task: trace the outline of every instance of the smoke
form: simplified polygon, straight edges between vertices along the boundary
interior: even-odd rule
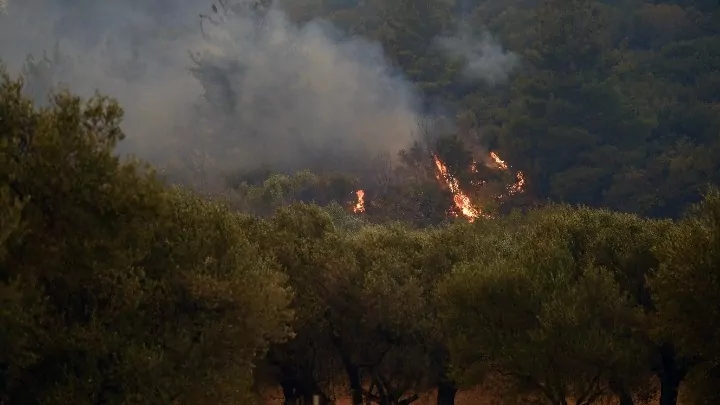
[[[380,46],[359,38],[347,38],[328,24],[318,20],[302,25],[291,24],[281,10],[273,8],[261,13],[253,13],[243,8],[235,8],[233,12],[221,13],[215,17],[224,20],[216,26],[212,23],[204,24],[204,32],[211,46],[196,58],[200,65],[192,71],[204,85],[205,96],[211,106],[223,106],[207,112],[209,132],[224,134],[240,128],[246,150],[233,150],[234,154],[244,160],[260,158],[264,161],[281,162],[286,164],[335,161],[338,166],[351,164],[350,160],[399,150],[409,145],[417,118],[417,97],[412,86],[389,67]],[[213,142],[228,150],[238,143]]]
[[[124,149],[146,158],[160,158],[167,147],[175,142],[179,130],[195,116],[195,103],[201,93],[201,86],[188,72],[188,49],[204,46],[197,32],[197,16],[187,0],[180,0],[170,8],[157,1],[147,4],[132,0],[120,2],[94,2],[83,0],[7,0],[6,15],[0,17],[0,58],[14,74],[20,73],[27,55],[31,53],[33,62],[25,72],[28,84],[27,92],[39,102],[44,101],[49,90],[54,87],[69,88],[72,92],[85,97],[92,96],[96,91],[117,99],[125,110],[126,116],[123,126],[129,140]],[[192,149],[196,144],[190,143],[185,146]]]
[[[510,74],[519,64],[519,58],[517,54],[503,50],[502,46],[485,30],[478,38],[467,24],[462,24],[456,35],[449,37],[442,37],[437,40],[438,44],[451,56],[464,58],[467,62],[463,72],[465,78],[471,81],[482,81],[492,85],[500,84],[506,82]]]
[[[0,14],[0,59],[15,73],[20,72],[29,52],[37,57],[31,66],[29,92],[38,100],[58,82],[83,97],[99,92],[119,100],[125,111],[124,131],[129,135],[123,149],[160,165],[186,165],[218,172],[267,165],[285,169],[347,167],[369,161],[372,156],[383,153],[392,155],[411,144],[420,117],[419,98],[413,86],[389,66],[379,45],[363,39],[346,37],[324,21],[294,24],[279,7],[253,8],[242,0],[233,7],[210,10],[211,3],[182,0],[95,2],[87,0],[3,0],[5,14]],[[514,59],[489,41],[478,48],[469,45],[467,34],[454,38],[444,38],[441,43],[454,54],[467,56],[469,77],[497,82],[504,78]],[[209,14],[200,20],[197,13]]]

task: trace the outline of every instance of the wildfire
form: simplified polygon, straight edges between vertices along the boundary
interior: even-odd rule
[[[491,160],[495,163],[498,168],[502,170],[506,170],[508,169],[508,165],[494,152],[490,152],[490,156]]]
[[[516,179],[515,183],[510,186],[509,186],[507,190],[509,195],[511,195],[511,196],[524,191],[524,187],[525,183],[524,174],[520,171],[518,171],[516,175]]]
[[[516,174],[516,178],[515,182],[511,185],[507,187],[507,193],[511,196],[524,191],[525,180],[524,175],[520,170]],[[503,160],[494,152],[490,152],[490,158],[497,168],[501,170],[508,170],[509,167],[504,160]],[[501,199],[504,197],[501,195],[496,198]]]
[[[480,210],[473,206],[468,196],[461,190],[458,181],[449,172],[445,164],[435,155],[432,156],[437,170],[436,178],[443,181],[447,186],[453,195],[453,200],[456,208],[467,218],[469,222],[473,222],[477,218],[481,216],[486,216]]]
[[[436,170],[436,178],[447,186],[453,196],[453,201],[456,211],[452,211],[452,215],[458,216],[458,212],[470,222],[480,217],[487,218],[492,218],[489,214],[484,212],[472,203],[469,197],[460,187],[459,181],[450,173],[446,165],[436,154],[432,155]],[[525,181],[524,174],[519,171],[516,174],[516,179],[514,183],[506,187],[506,192],[495,197],[497,200],[520,193],[524,192]],[[510,166],[494,152],[490,152],[488,166],[498,170],[508,171]],[[360,189],[355,191],[356,201],[353,206],[353,212],[357,214],[365,212],[365,194],[364,190]],[[470,184],[476,187],[482,187],[488,183],[483,180],[472,180]],[[478,172],[477,164],[474,160],[470,165],[469,170],[474,173]]]
[[[433,155],[433,159],[437,170],[436,178],[444,182],[447,186],[453,195],[453,201],[456,208],[471,222],[480,217],[490,217],[489,214],[482,212],[482,210],[472,204],[469,198],[461,189],[457,180],[449,172],[445,164],[441,161],[437,155]],[[513,195],[523,192],[525,181],[524,174],[519,171],[516,174],[516,181],[506,189],[508,195]],[[495,168],[504,171],[509,169],[509,165],[494,152],[490,152],[489,158]],[[471,172],[477,173],[477,163],[473,161],[469,168]],[[476,182],[470,182],[475,186],[482,186],[487,183],[484,181]],[[505,197],[504,195],[499,195],[495,198],[501,199]]]
[[[365,206],[364,197],[365,193],[364,190],[360,189],[355,192],[357,199],[355,204],[353,208],[353,212],[356,213],[361,213],[365,212]]]

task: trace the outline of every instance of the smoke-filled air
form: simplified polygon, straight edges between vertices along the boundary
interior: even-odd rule
[[[52,86],[68,87],[75,93],[89,97],[96,91],[119,100],[125,111],[124,129],[129,138],[120,148],[162,166],[193,162],[225,171],[266,165],[281,170],[343,168],[350,171],[380,154],[392,155],[409,146],[417,135],[417,125],[426,109],[417,89],[399,71],[390,66],[380,45],[365,38],[349,36],[321,18],[302,23],[291,22],[280,5],[259,8],[243,1],[214,4],[187,0],[161,1],[86,2],[55,0],[6,1],[0,27],[0,55],[12,72],[20,72],[30,54],[36,63],[31,65],[42,74],[33,74],[27,90],[41,103]],[[503,80],[516,61],[516,55],[505,53],[486,36],[480,48],[468,45],[469,33],[465,31],[456,38],[445,38],[438,42],[454,55],[468,54],[468,78],[493,82]]]

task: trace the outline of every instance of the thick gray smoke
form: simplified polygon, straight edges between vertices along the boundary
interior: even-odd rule
[[[284,13],[274,8],[261,13],[252,13],[243,8],[237,8],[235,13],[218,13],[214,17],[220,24],[205,23],[203,31],[210,46],[198,57],[199,67],[192,70],[203,84],[208,106],[219,107],[205,113],[208,132],[224,134],[240,129],[244,148],[232,152],[245,161],[261,157],[263,161],[294,163],[333,160],[338,164],[349,164],[348,159],[398,151],[409,144],[417,120],[415,95],[409,83],[391,72],[379,46],[358,38],[345,39],[329,25],[318,21],[300,26],[289,23]],[[221,146],[227,151],[238,145],[232,141]]]
[[[366,160],[379,153],[392,154],[410,144],[418,119],[418,99],[411,85],[390,68],[379,45],[361,39],[345,37],[321,20],[299,25],[290,22],[281,9],[271,8],[261,12],[244,7],[211,11],[209,2],[188,0],[134,0],[93,2],[88,0],[5,0],[4,14],[0,14],[0,59],[15,73],[19,72],[31,52],[37,61],[32,63],[30,92],[36,97],[43,97],[46,91],[59,82],[85,97],[98,92],[116,98],[127,112],[124,127],[128,135],[127,149],[158,164],[192,165],[220,171],[264,165],[286,168],[318,167],[318,162],[328,162],[335,167]],[[507,58],[488,60],[486,50],[481,56],[481,68],[476,67],[474,48],[468,48],[469,69],[486,80],[497,81],[508,66]],[[467,51],[460,42],[447,39],[448,48],[456,53]],[[198,13],[209,14],[200,20]]]

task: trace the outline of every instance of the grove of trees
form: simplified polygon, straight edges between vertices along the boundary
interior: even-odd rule
[[[86,100],[66,91],[55,91],[42,107],[29,98],[43,62],[28,61],[23,78],[2,73],[0,81],[0,405],[261,404],[267,391],[280,391],[285,405],[307,404],[318,394],[326,405],[344,395],[354,404],[408,405],[431,392],[437,405],[453,405],[460,391],[474,388],[507,404],[711,405],[720,402],[720,211],[720,89],[720,6],[717,1],[483,0],[301,0],[285,3],[295,21],[325,17],[347,32],[380,41],[390,61],[412,81],[428,100],[440,100],[455,111],[449,131],[401,151],[394,164],[378,157],[374,177],[327,170],[286,173],[263,168],[226,173],[221,193],[202,194],[177,172],[157,173],[150,165],[116,152],[123,138],[121,105],[100,95]],[[492,86],[464,81],[461,61],[433,47],[435,39],[456,29],[461,20],[477,29],[488,28],[522,60],[505,84]],[[437,178],[429,151],[440,157],[471,198],[494,215],[469,222],[452,212],[453,194]],[[471,165],[478,148],[497,151],[512,164],[508,171]],[[521,172],[527,181],[523,192],[496,198]],[[365,212],[353,212],[356,189],[366,190]]]
[[[660,405],[676,404],[679,388],[686,380],[694,403],[713,403],[717,398],[719,318],[720,192],[712,191],[681,220],[657,220],[605,210],[558,205],[470,223],[460,220],[444,226],[416,229],[402,223],[369,224],[340,209],[301,203],[280,207],[266,218],[243,214],[224,203],[162,184],[148,166],[114,156],[113,149],[122,136],[118,126],[123,111],[115,102],[99,97],[87,100],[59,92],[47,108],[38,109],[22,95],[22,82],[4,76],[0,92],[2,231],[0,307],[0,398],[4,404],[61,404],[250,403],[260,387],[279,385],[288,405],[317,393],[331,400],[334,384],[345,387],[355,403],[410,404],[423,392],[437,389],[437,404],[452,404],[458,389],[491,383],[507,400],[588,404],[615,396],[628,405],[659,392]]]

